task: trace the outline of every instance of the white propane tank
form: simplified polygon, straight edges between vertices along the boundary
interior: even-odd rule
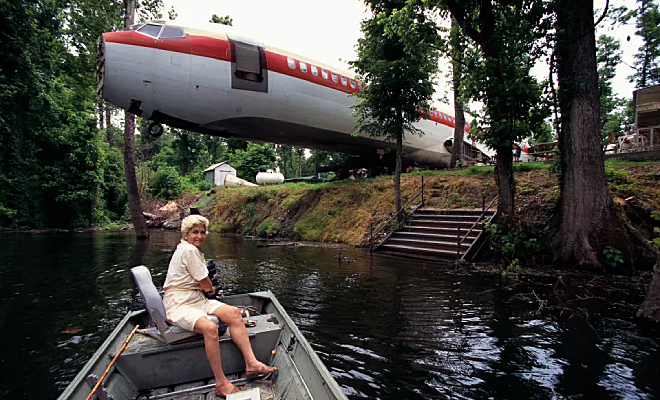
[[[227,187],[233,187],[231,188],[246,186],[258,186],[255,184],[237,177],[234,175],[226,175],[224,185]]]
[[[256,176],[256,182],[260,185],[266,185],[279,184],[283,183],[284,179],[283,174],[275,172],[271,169],[269,169],[265,172],[259,172]]]

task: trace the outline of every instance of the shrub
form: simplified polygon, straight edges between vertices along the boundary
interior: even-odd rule
[[[259,237],[264,237],[266,238],[271,237],[277,232],[278,228],[278,224],[270,219],[265,219],[257,228],[257,233]]]
[[[174,167],[161,165],[158,169],[152,176],[149,183],[149,191],[153,196],[167,200],[171,200],[180,195],[183,189],[183,185],[181,177]]]

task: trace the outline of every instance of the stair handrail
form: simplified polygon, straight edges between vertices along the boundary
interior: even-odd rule
[[[479,222],[485,215],[485,214],[490,208],[494,202],[498,199],[498,195],[496,195],[493,199],[488,206],[483,209],[481,214],[473,224],[466,234],[458,241],[458,244],[459,248],[466,239],[467,237]]]
[[[380,227],[374,234],[371,228],[370,239],[370,249],[374,248],[373,238],[379,234],[394,218],[399,216],[408,205],[414,200],[421,195],[422,196],[421,203],[413,207],[411,214],[413,212],[424,204],[424,199],[423,195],[424,189],[424,177],[422,174],[421,179],[421,190],[410,199],[395,213],[390,216]],[[386,237],[381,243],[388,238]]]

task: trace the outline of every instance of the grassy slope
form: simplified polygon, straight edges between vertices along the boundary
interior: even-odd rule
[[[212,221],[210,230],[215,231],[311,241],[337,242],[355,245],[365,244],[368,240],[370,222],[376,227],[387,219],[393,210],[393,185],[391,176],[369,179],[310,185],[305,183],[251,188],[218,188],[215,196],[203,199],[204,204],[195,205],[208,210],[202,213],[208,215]],[[422,175],[424,176],[426,205],[439,208],[481,208],[483,190],[488,203],[495,195],[497,190],[492,167],[473,167],[457,171],[427,171],[402,175],[402,197],[405,201],[420,191]],[[538,163],[517,164],[516,178],[516,210],[521,220],[545,220],[553,210],[559,194],[557,177],[548,170],[549,165]],[[652,209],[660,211],[660,163],[643,163],[618,162],[605,164],[611,191],[618,204],[622,204],[625,198],[635,196]]]

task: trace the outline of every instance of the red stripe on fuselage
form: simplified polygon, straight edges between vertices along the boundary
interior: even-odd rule
[[[104,41],[110,42],[145,47],[197,56],[231,62],[230,44],[227,40],[205,36],[193,35],[186,34],[186,38],[166,39],[157,39],[135,31],[119,31],[104,33]],[[332,71],[328,70],[328,78],[323,78],[321,68],[316,66],[318,75],[314,76],[311,71],[314,64],[306,61],[302,61],[307,64],[307,72],[303,72],[300,68],[300,60],[295,59],[295,68],[290,68],[287,60],[288,56],[266,50],[267,69],[271,71],[313,83],[349,94],[359,92],[357,80],[353,89],[350,85],[350,78],[346,77],[348,83],[344,86],[341,82],[341,74],[337,74],[338,82],[332,81]],[[454,128],[455,123],[442,117],[437,117],[429,114],[428,120]],[[470,128],[466,125],[466,131]]]

